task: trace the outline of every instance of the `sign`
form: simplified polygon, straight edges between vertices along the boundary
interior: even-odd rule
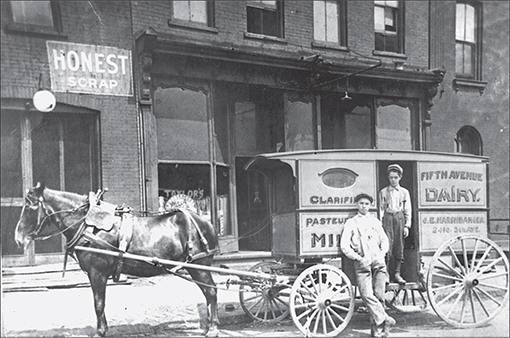
[[[300,165],[299,169],[300,189],[299,193],[300,199],[300,207],[304,208],[319,209],[356,208],[354,197],[361,193],[366,193],[371,195],[376,202],[377,198],[376,193],[375,161],[352,161],[316,160],[304,161],[299,161]]]
[[[340,245],[341,235],[346,221],[356,215],[357,211],[346,212],[308,212],[300,213],[299,217],[300,255],[326,256],[339,256],[341,252]],[[372,217],[376,217],[376,212],[370,212]]]
[[[426,162],[424,163],[418,163],[417,175],[419,194],[419,206],[422,208],[432,207],[465,208],[487,208],[487,184],[486,165],[482,163],[470,163]]]
[[[453,212],[446,210],[445,211],[433,212],[425,211],[419,212],[420,249],[424,251],[435,251],[444,243],[450,239],[462,235],[474,235],[482,237],[487,237],[487,214],[485,211],[471,212]]]
[[[133,96],[132,58],[129,50],[112,47],[60,42],[56,41],[47,41],[47,47],[51,79],[52,92],[67,92],[106,95],[121,96]]]

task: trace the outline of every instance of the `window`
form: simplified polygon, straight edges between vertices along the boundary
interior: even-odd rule
[[[456,152],[460,153],[477,155],[482,156],[482,144],[481,137],[478,131],[474,128],[470,126],[463,126],[457,133],[455,141],[456,145]]]
[[[321,110],[320,120],[321,124],[321,131],[322,149],[394,149],[413,150],[419,147],[416,138],[418,134],[417,125],[413,117],[417,115],[418,105],[414,100],[400,99],[389,99],[363,95],[351,94],[351,100],[345,100],[341,94],[330,94],[322,97],[320,102]]]
[[[247,29],[248,33],[259,34],[283,38],[283,1],[270,1],[261,0],[257,1],[247,1]]]
[[[12,21],[14,24],[45,27],[59,32],[61,31],[61,27],[58,3],[51,1],[10,1],[10,6],[12,17]]]
[[[374,19],[375,41],[375,50],[380,51],[398,53],[404,53],[403,42],[404,29],[403,16],[403,2],[399,1],[374,1]]]
[[[214,18],[213,14],[214,6],[214,1],[192,1],[190,0],[186,1],[182,1],[173,1],[172,14],[172,20],[178,20],[186,22],[194,23],[212,27],[214,26]]]
[[[347,39],[346,1],[314,1],[314,40],[328,42],[338,44],[342,46],[346,46]]]
[[[468,78],[477,80],[481,79],[480,72],[480,50],[479,37],[480,33],[479,14],[479,9],[473,3],[457,3],[456,8],[456,75],[460,77]]]

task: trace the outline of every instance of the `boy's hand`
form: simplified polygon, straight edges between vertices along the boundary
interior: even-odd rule
[[[409,229],[408,227],[404,227],[403,234],[404,238],[407,238],[409,235]]]

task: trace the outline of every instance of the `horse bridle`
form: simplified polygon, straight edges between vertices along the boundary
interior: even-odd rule
[[[75,226],[80,223],[84,220],[86,216],[84,216],[74,223],[66,227],[62,230],[58,230],[51,234],[44,236],[39,236],[40,232],[42,231],[44,222],[49,218],[57,214],[64,213],[72,213],[77,211],[80,209],[89,205],[89,202],[72,209],[63,210],[50,212],[49,209],[44,202],[44,198],[40,196],[35,200],[31,200],[28,195],[25,198],[25,203],[22,209],[21,213],[22,215],[26,207],[28,207],[33,210],[38,209],[37,221],[37,225],[35,230],[29,235],[32,240],[45,240],[63,233],[69,229]]]

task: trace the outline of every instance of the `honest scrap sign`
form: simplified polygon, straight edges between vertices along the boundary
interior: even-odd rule
[[[47,41],[47,47],[51,79],[52,92],[67,92],[122,96],[133,96],[132,73],[132,63],[131,52],[128,50],[112,47],[60,42],[54,41]]]

